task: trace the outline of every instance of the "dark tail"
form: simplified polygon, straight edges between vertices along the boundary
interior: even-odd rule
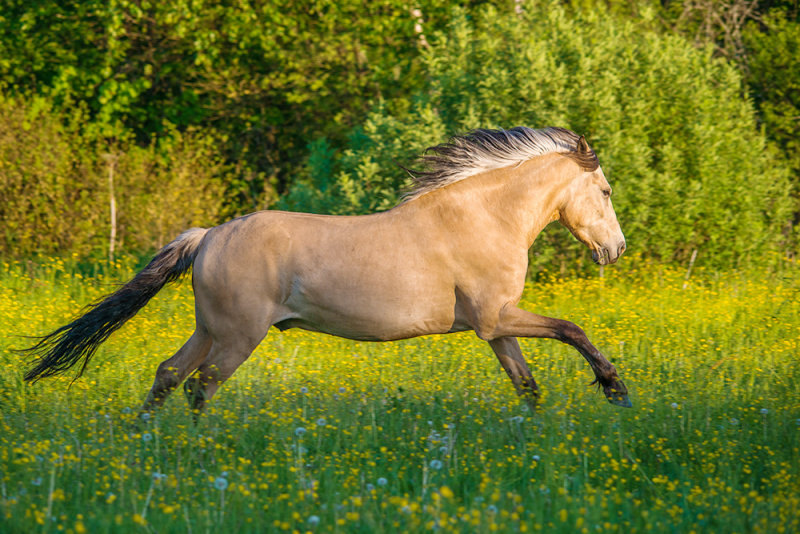
[[[209,230],[201,228],[193,228],[184,232],[160,251],[143,270],[123,286],[96,304],[91,305],[88,312],[66,325],[39,339],[35,345],[20,352],[36,358],[36,365],[25,374],[25,380],[34,382],[66,371],[82,360],[82,364],[76,378],[82,375],[91,357],[104,341],[142,308],[168,283],[176,280],[188,271],[192,265],[203,237]]]

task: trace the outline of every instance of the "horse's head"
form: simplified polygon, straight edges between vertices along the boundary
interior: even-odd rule
[[[580,163],[583,170],[569,184],[559,215],[560,222],[580,241],[591,249],[593,261],[598,264],[603,265],[616,262],[626,248],[626,243],[611,202],[611,188],[597,162],[596,157],[582,135],[578,140],[574,159]],[[590,164],[586,165],[587,160]]]

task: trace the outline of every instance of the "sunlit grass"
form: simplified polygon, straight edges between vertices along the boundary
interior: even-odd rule
[[[541,410],[532,414],[521,404],[488,346],[470,334],[430,337],[389,344],[359,343],[296,331],[273,332],[214,399],[209,411],[195,427],[183,396],[177,392],[154,418],[132,426],[159,362],[179,348],[194,328],[190,283],[164,290],[97,353],[85,376],[72,384],[69,376],[27,385],[20,380],[26,365],[7,349],[27,345],[20,335],[45,333],[61,325],[132,272],[121,265],[116,275],[85,277],[58,259],[46,265],[4,264],[0,283],[0,532],[306,532],[446,531],[569,532],[800,532],[800,297],[800,275],[792,263],[771,275],[695,273],[687,285],[678,270],[634,262],[607,270],[604,278],[545,281],[527,289],[524,308],[578,322],[618,368],[635,404],[631,411],[613,407],[589,383],[593,378],[587,363],[572,349],[552,341],[522,340],[523,349],[544,395]]]

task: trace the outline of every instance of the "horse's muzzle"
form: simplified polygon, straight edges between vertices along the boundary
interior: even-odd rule
[[[617,245],[616,250],[610,249],[606,247],[602,247],[598,249],[592,250],[592,258],[595,263],[599,265],[603,265],[612,264],[616,262],[626,249],[626,244],[624,240]]]

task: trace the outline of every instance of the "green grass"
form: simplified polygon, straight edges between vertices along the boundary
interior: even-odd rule
[[[20,335],[47,333],[132,273],[127,269],[91,278],[56,260],[46,265],[4,264],[0,281],[0,532],[418,532],[427,531],[494,532],[800,532],[800,272],[790,262],[772,274],[696,273],[685,288],[682,271],[631,261],[606,270],[604,279],[547,280],[527,289],[524,308],[575,321],[617,366],[632,395],[633,410],[612,407],[592,386],[589,366],[573,349],[548,340],[521,340],[544,397],[540,410],[532,414],[521,404],[488,346],[470,334],[430,337],[389,344],[359,343],[296,331],[273,332],[214,399],[209,411],[195,427],[183,396],[176,393],[156,416],[136,427],[132,424],[159,362],[173,353],[192,332],[193,303],[189,284],[166,289],[100,350],[84,376],[69,387],[71,377],[46,380],[31,387],[20,380],[26,365],[8,348],[27,345]]]

